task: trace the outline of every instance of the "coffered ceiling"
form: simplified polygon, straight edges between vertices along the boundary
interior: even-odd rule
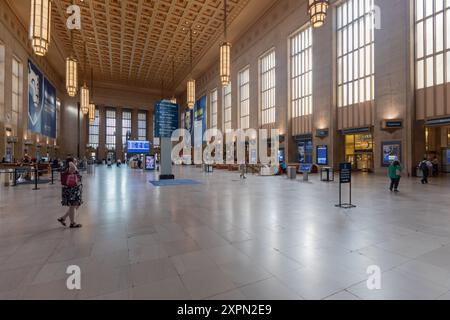
[[[223,12],[224,0],[52,0],[52,41],[50,51],[57,49],[61,57],[59,65],[73,49],[80,64],[80,72],[83,78],[85,50],[87,54],[86,65],[88,80],[90,76],[90,67],[94,69],[94,78],[98,80],[120,82],[141,87],[154,88],[161,88],[163,80],[165,88],[172,88],[189,74],[189,28],[194,29],[193,42],[194,65],[202,59],[207,51],[214,47],[218,52],[217,43],[223,38]],[[243,11],[262,12],[267,9],[267,3],[275,1],[259,0],[227,0],[228,22],[230,26]],[[73,2],[81,7],[81,30],[69,31],[65,25],[69,15],[66,10]],[[25,27],[29,25],[30,0],[7,0],[21,19]],[[172,63],[175,59],[174,67],[175,81],[172,81]],[[56,70],[64,70],[59,66],[54,66]],[[252,8],[248,8],[250,2]]]
[[[175,74],[182,72],[189,63],[189,28],[194,29],[193,42],[193,57],[201,57],[210,44],[223,35],[223,0],[81,0],[75,1],[82,9],[82,30],[73,32],[73,44],[76,54],[83,70],[85,45],[87,52],[87,68],[93,67],[95,75],[105,80],[124,81],[152,87],[160,87],[163,79],[166,86],[172,86],[172,60],[175,59]],[[63,44],[65,52],[70,53],[72,44],[70,33],[66,27],[67,14],[66,9],[73,0],[53,0],[53,29],[59,39]],[[248,4],[248,0],[228,0],[228,7],[230,22]]]

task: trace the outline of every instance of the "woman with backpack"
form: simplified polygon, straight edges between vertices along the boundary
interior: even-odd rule
[[[81,177],[79,173],[78,169],[75,164],[73,158],[68,158],[66,161],[66,166],[61,174],[62,192],[62,205],[69,208],[66,214],[57,220],[65,227],[66,225],[66,220],[69,216],[70,222],[70,228],[81,228],[83,225],[75,223],[75,213],[76,211],[82,203],[82,190]]]
[[[389,167],[389,176],[391,180],[390,189],[390,191],[399,192],[398,189],[401,177],[402,168],[399,161],[395,160]]]

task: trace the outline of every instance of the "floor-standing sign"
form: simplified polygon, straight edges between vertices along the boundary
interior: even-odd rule
[[[351,175],[352,171],[352,167],[351,163],[341,163],[340,166],[340,171],[339,192],[339,204],[336,205],[336,207],[347,209],[355,208],[356,206],[352,204],[352,179]],[[349,184],[349,203],[342,203],[342,185],[345,184]]]
[[[160,138],[161,149],[160,168],[160,180],[176,179],[172,173],[172,161],[171,157],[172,147],[171,137],[173,132],[178,129],[179,119],[178,120],[179,112],[178,105],[167,101],[163,100],[156,103],[154,116],[155,120],[155,137]]]

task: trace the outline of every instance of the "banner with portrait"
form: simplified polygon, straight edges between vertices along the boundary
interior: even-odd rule
[[[52,138],[56,138],[56,89],[34,64],[29,59],[28,64],[28,129],[33,132]]]

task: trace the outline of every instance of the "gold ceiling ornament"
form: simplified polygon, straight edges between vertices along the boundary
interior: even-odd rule
[[[314,28],[318,28],[324,25],[327,16],[327,12],[329,5],[329,0],[309,0],[308,13],[309,11],[310,19],[311,23]]]
[[[223,88],[224,87],[228,86],[230,82],[231,73],[230,69],[231,69],[230,65],[231,45],[227,40],[227,0],[224,0],[224,41],[220,47],[220,77]]]
[[[195,102],[195,89],[196,83],[194,79],[192,77],[193,67],[192,59],[193,61],[192,52],[192,28],[189,29],[190,41],[190,59],[191,77],[187,82],[187,102],[188,108],[192,110],[194,108]]]
[[[30,37],[33,49],[36,55],[41,56],[45,56],[48,51],[50,41],[51,33],[51,0],[31,0],[31,9],[30,24],[29,37]]]
[[[93,70],[91,67],[91,87],[90,94],[89,113],[89,121],[91,125],[94,124],[95,120],[95,111],[96,107],[93,101],[94,89]]]
[[[78,62],[73,53],[73,48],[71,54],[66,60],[66,88],[67,92],[70,97],[75,97],[77,93],[78,87]],[[72,44],[73,46],[73,37],[72,30],[70,36]]]

